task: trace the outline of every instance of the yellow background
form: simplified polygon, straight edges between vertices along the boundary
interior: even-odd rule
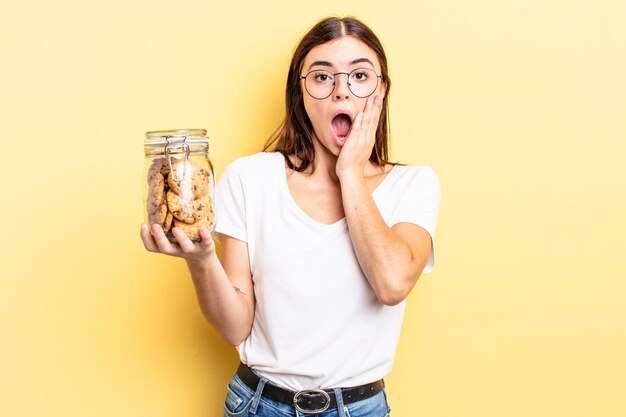
[[[0,92],[2,204],[0,307],[0,416],[220,416],[226,385],[238,361],[234,350],[221,341],[201,316],[184,262],[144,252],[138,234],[142,213],[140,181],[143,167],[143,133],[148,130],[199,127],[208,129],[217,176],[232,159],[258,151],[283,117],[283,88],[288,62],[299,37],[318,19],[330,14],[359,16],[375,30],[387,49],[392,76],[391,115],[394,158],[406,163],[432,165],[440,176],[443,193],[437,237],[438,264],[434,272],[422,277],[410,297],[393,373],[386,379],[394,417],[626,416],[626,244],[626,124],[626,7],[622,1],[524,0],[361,1],[233,2],[142,0],[39,1],[5,2],[0,8]]]

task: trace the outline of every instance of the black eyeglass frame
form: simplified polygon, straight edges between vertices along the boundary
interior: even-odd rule
[[[313,70],[309,71],[306,75],[299,77],[305,80],[304,85],[308,95],[314,99],[323,100],[331,96],[335,90],[336,86],[336,75],[340,75],[343,74],[348,76],[347,84],[350,91],[355,97],[362,98],[366,98],[372,95],[376,90],[378,86],[379,79],[382,79],[382,75],[378,75],[374,69],[368,68],[357,68],[349,72],[338,72],[333,74],[328,71],[320,70]],[[306,82],[306,78],[312,73],[322,71],[329,73],[333,76],[333,87],[328,95],[324,97],[320,98],[313,96],[308,90]],[[351,74],[360,70],[365,70],[372,71],[377,76],[376,85],[371,93],[365,96],[361,96],[357,95],[353,92],[351,88],[351,84],[349,81]]]

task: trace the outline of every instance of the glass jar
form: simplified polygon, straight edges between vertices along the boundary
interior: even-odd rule
[[[199,230],[203,226],[212,233],[215,227],[215,217],[213,209],[213,201],[215,189],[215,181],[213,167],[209,157],[209,140],[204,129],[183,129],[177,130],[153,131],[147,132],[144,144],[145,158],[143,189],[145,222],[151,226],[156,223],[162,226],[169,240],[177,242],[171,231],[173,227],[180,227],[192,241],[200,241]]]

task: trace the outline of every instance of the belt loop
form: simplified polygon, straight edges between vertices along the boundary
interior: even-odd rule
[[[342,389],[340,388],[333,388],[333,390],[335,394],[338,411],[338,417],[349,417],[346,415],[347,407],[344,405],[342,393]]]
[[[257,408],[262,395],[263,390],[265,385],[268,381],[265,377],[260,377],[260,380],[257,387],[253,400],[251,408],[249,409],[249,413],[252,414],[256,414],[256,410]]]

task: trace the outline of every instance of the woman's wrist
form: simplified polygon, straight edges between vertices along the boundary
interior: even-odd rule
[[[365,177],[363,174],[362,170],[354,169],[348,170],[342,170],[337,172],[337,176],[341,185],[344,186],[352,186],[361,184],[365,184]]]
[[[216,262],[219,263],[219,260],[215,251],[213,251],[205,255],[199,257],[185,258],[188,267],[192,275],[197,272],[200,273],[208,271]]]

